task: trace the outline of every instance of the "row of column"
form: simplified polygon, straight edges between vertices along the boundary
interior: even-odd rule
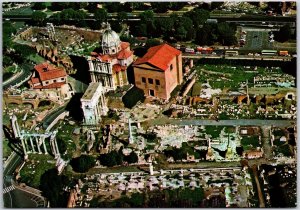
[[[25,158],[28,157],[28,153],[36,153],[43,154],[41,153],[48,154],[47,148],[45,142],[45,137],[43,136],[28,136],[30,137],[25,137],[21,138],[21,141],[25,157]],[[51,150],[55,157],[56,158],[60,155],[57,144],[56,140],[55,135],[51,135],[50,142]],[[35,146],[35,144],[37,148],[37,152]],[[44,146],[41,148],[42,144]]]

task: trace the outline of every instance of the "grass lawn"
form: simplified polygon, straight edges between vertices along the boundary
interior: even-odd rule
[[[11,149],[8,145],[8,140],[4,138],[2,142],[3,142],[2,147],[3,145],[3,157],[7,157],[11,154],[12,150]]]
[[[21,177],[21,181],[26,183],[26,184],[35,188],[38,188],[40,184],[40,179],[43,173],[49,169],[54,168],[55,166],[56,161],[53,157],[49,155],[29,154],[29,161],[25,165],[20,172]]]
[[[216,65],[200,65],[202,66],[196,66],[199,77],[198,82],[203,83],[209,80],[209,83],[213,89],[220,88],[222,89],[227,87],[235,89],[240,87],[240,83],[242,82],[246,82],[246,80],[251,81],[253,80],[254,76],[263,71],[262,67],[258,69],[257,73],[247,72],[245,72],[245,69],[241,66]],[[202,70],[200,69],[204,69],[204,71]],[[237,68],[232,68],[235,67]],[[222,75],[219,74],[221,73]]]
[[[46,60],[42,57],[37,54],[32,54],[27,57],[27,58],[32,61],[36,63],[37,64],[45,62]]]

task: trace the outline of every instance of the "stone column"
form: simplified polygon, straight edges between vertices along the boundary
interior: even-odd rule
[[[60,157],[60,154],[59,149],[57,143],[56,138],[54,138],[54,145],[56,149],[57,155],[57,157]]]
[[[36,153],[35,149],[33,144],[32,137],[29,137],[31,146],[32,148],[32,152],[35,153]]]
[[[27,157],[27,151],[25,145],[24,140],[25,139],[21,138],[21,141],[24,153],[25,157]]]
[[[52,149],[52,151],[55,157],[56,157],[56,152],[54,144],[54,140],[52,138],[50,141],[50,145]]]
[[[43,140],[40,138],[44,138],[42,137],[38,138],[40,139],[37,138],[36,137],[36,141],[38,149],[39,154],[42,154],[40,146],[41,146],[41,142],[39,141]]]
[[[45,153],[46,154],[48,154],[47,149],[45,143],[45,138],[43,136],[42,141]]]
[[[24,138],[25,145],[27,152],[30,152],[27,142],[27,140],[28,139]]]
[[[129,144],[132,144],[133,143],[133,139],[131,127],[131,120],[130,117],[128,121],[129,127]]]

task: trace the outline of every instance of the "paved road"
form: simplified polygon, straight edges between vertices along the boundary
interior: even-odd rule
[[[23,83],[27,81],[25,79],[30,77],[31,73],[32,75],[31,68],[32,70],[32,65],[30,64],[25,64],[24,68],[23,69],[22,73],[17,76],[10,81],[6,83],[3,87],[4,90],[11,86],[13,86],[22,82]],[[19,67],[22,68],[22,66]],[[26,81],[23,81],[24,80]]]
[[[189,119],[171,119],[162,117],[160,118],[148,121],[150,125],[163,125],[167,124],[178,125],[206,125],[227,126],[260,126],[271,125],[280,127],[284,127],[293,125],[297,122],[294,120],[268,120],[250,119],[246,119],[226,120],[222,120],[218,121],[212,120]]]
[[[7,166],[4,170],[3,175],[3,195],[4,207],[7,208],[27,208],[44,207],[44,202],[41,198],[37,196],[32,193],[24,191],[19,189],[14,185],[12,180],[14,175],[15,170],[23,161],[21,157],[19,155],[15,154],[12,158]]]

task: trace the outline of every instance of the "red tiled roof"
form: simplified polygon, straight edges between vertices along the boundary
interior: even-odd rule
[[[62,77],[66,77],[67,76],[66,72],[63,68],[55,67],[47,63],[42,63],[40,64],[39,64],[34,67],[37,72],[38,72],[40,80],[42,81],[49,80]]]
[[[111,61],[113,58],[109,55],[100,55],[97,57],[101,60],[99,61],[106,62]]]
[[[115,64],[114,66],[113,64],[113,71],[116,72],[116,73],[121,71],[121,66],[119,64]]]
[[[164,71],[168,69],[170,61],[176,56],[180,55],[181,53],[180,51],[166,44],[162,44],[154,47],[149,48],[146,54],[141,58],[137,59],[134,65],[137,65],[147,63],[151,64],[155,66]]]
[[[40,83],[40,80],[38,78],[32,77],[31,80],[32,85],[33,84]]]
[[[130,45],[130,43],[128,42],[121,42],[121,49],[125,49],[129,47]]]
[[[127,50],[123,50],[119,52],[117,56],[118,59],[126,59],[132,55],[134,53],[131,51]]]
[[[53,83],[46,86],[38,85],[39,86],[34,86],[33,89],[48,89],[59,88],[63,85],[67,83],[61,82],[55,82],[57,83]]]

